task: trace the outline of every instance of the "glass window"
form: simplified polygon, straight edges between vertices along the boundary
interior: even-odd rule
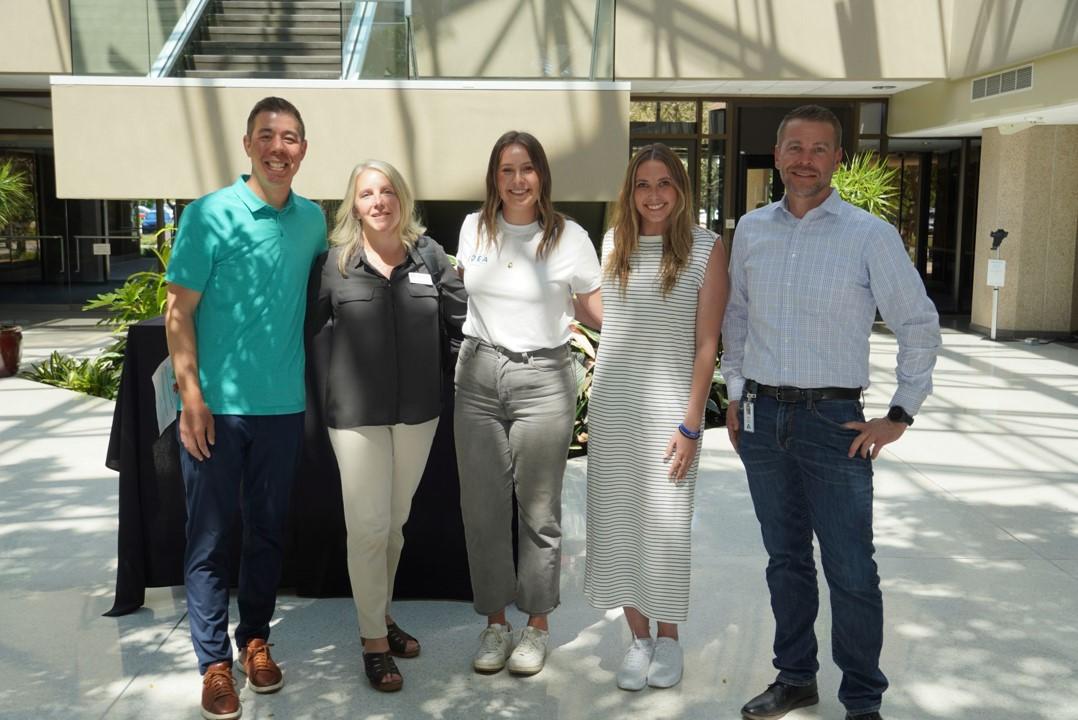
[[[703,131],[704,135],[720,135],[725,134],[726,130],[725,126],[726,102],[704,102],[702,115]]]
[[[632,101],[630,104],[630,122],[652,123],[658,119],[658,101],[648,100],[646,101]]]
[[[898,220],[898,226],[899,232],[902,237],[911,261],[916,263],[917,259],[918,234],[920,207],[920,159],[918,155],[911,153],[889,156],[889,164],[900,168],[900,198]]]
[[[721,140],[712,140],[704,143],[701,155],[698,188],[699,224],[720,235],[723,231],[723,176],[725,157],[725,142]]]
[[[698,101],[652,101],[632,102],[630,108],[630,135],[695,135],[697,131],[696,115]]]
[[[671,102],[659,102],[659,119],[661,132],[665,134],[695,134],[697,130],[697,101],[675,101]]]
[[[884,103],[880,102],[865,102],[860,104],[860,125],[859,134],[878,135],[882,133],[882,124]]]

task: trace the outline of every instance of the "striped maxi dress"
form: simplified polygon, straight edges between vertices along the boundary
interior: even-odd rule
[[[663,461],[664,449],[684,416],[689,399],[695,348],[695,331],[698,297],[715,237],[703,228],[694,228],[691,258],[667,297],[660,292],[661,237],[641,236],[624,295],[616,281],[603,274],[603,323],[589,406],[585,596],[593,606],[604,609],[632,605],[651,619],[679,623],[687,620],[691,561],[690,538],[700,446],[684,481],[675,485],[668,479],[669,465]],[[605,261],[612,249],[612,231],[604,239],[602,254]]]

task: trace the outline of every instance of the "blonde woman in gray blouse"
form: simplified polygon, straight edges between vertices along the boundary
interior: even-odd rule
[[[333,247],[316,261],[309,288],[309,331],[330,333],[327,366],[314,369],[332,445],[339,465],[347,533],[348,567],[363,640],[365,673],[374,689],[387,692],[401,689],[403,680],[393,658],[419,655],[419,642],[395,624],[389,612],[394,578],[403,545],[402,529],[424,469],[441,412],[442,353],[448,332],[458,336],[465,309],[462,283],[441,247],[427,236],[415,215],[413,195],[401,175],[388,163],[371,160],[354,168],[330,238]]]

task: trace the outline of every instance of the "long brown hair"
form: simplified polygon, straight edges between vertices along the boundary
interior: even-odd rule
[[[660,267],[661,291],[664,297],[669,294],[690,258],[693,242],[693,205],[688,174],[683,164],[670,148],[660,142],[640,148],[630,161],[613,214],[613,249],[605,271],[608,276],[616,280],[622,293],[626,290],[631,267],[630,258],[638,248],[641,222],[633,200],[637,171],[644,162],[655,160],[663,163],[668,170],[677,194],[677,201],[663,233],[661,263]]]
[[[565,225],[565,217],[554,209],[551,198],[552,184],[550,169],[546,154],[538,140],[530,133],[519,131],[508,131],[497,140],[490,154],[486,176],[486,196],[480,211],[478,226],[478,241],[488,247],[497,247],[497,216],[502,204],[497,185],[497,175],[502,151],[510,145],[520,145],[526,150],[540,180],[540,195],[536,205],[538,225],[543,229],[543,236],[536,250],[536,259],[541,260],[555,249]]]

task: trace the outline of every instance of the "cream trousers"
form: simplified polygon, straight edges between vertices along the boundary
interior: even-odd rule
[[[402,528],[409,515],[413,496],[421,479],[438,423],[437,418],[417,425],[365,426],[341,429],[329,428],[329,435],[339,466],[347,534],[347,563],[362,638],[381,638],[387,635],[385,620],[392,599],[394,580],[404,541]]]

